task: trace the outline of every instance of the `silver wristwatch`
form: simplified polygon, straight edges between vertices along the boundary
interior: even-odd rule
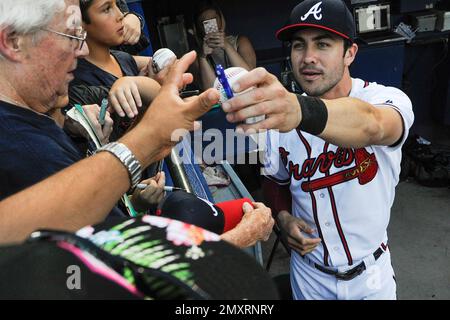
[[[100,152],[105,151],[109,152],[118,158],[122,163],[128,171],[129,176],[131,184],[130,190],[134,189],[141,180],[142,171],[141,166],[139,162],[132,153],[124,144],[116,142],[111,143],[107,144],[97,150],[96,153]]]

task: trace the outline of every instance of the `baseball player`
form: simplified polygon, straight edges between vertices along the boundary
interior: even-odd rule
[[[247,117],[266,114],[266,120],[254,125],[239,125],[243,129],[280,129],[281,133],[273,130],[269,131],[265,165],[266,172],[265,195],[277,214],[277,222],[287,237],[291,250],[291,284],[294,299],[396,299],[396,285],[388,244],[387,228],[400,171],[401,149],[414,119],[411,102],[405,94],[398,89],[350,77],[349,68],[359,50],[354,41],[356,36],[354,20],[346,5],[340,0],[305,0],[293,9],[288,24],[277,32],[277,39],[290,42],[293,75],[306,94],[300,96],[286,91],[276,79],[264,70],[255,70],[238,81],[237,92],[253,86],[259,87],[250,93],[244,93],[222,105],[230,122],[240,122]]]

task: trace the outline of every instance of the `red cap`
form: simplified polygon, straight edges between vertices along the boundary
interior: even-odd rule
[[[241,220],[244,214],[243,209],[243,204],[247,202],[253,207],[251,199],[245,198],[234,200],[218,203],[214,205],[221,209],[225,217],[224,221],[225,223],[223,232],[226,232],[234,228]]]
[[[157,213],[162,216],[181,221],[198,226],[218,234],[221,234],[234,228],[241,220],[244,213],[242,207],[245,202],[252,203],[252,200],[246,198],[228,201],[216,204],[200,198],[195,195],[181,191],[176,191],[169,194],[162,203]]]

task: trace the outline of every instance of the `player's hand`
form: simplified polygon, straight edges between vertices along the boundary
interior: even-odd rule
[[[133,118],[138,115],[138,108],[142,108],[142,102],[138,87],[135,82],[133,77],[122,77],[115,82],[112,87],[109,93],[109,101],[113,111],[117,113],[120,117],[124,117],[125,113],[129,118]]]
[[[301,112],[299,103],[296,95],[287,91],[278,80],[276,77],[268,72],[263,68],[257,68],[242,76],[233,86],[234,92],[242,92],[251,87],[256,88],[237,96],[229,100],[222,105],[223,110],[227,113],[227,120],[232,123],[237,123],[242,122],[251,117],[266,115],[266,119],[251,125],[242,124],[237,127],[239,131],[243,130],[245,133],[250,129],[257,131],[262,130],[277,129],[283,132],[287,132],[297,127],[301,121]]]
[[[285,211],[281,211],[277,217],[280,227],[282,231],[283,235],[287,237],[287,241],[290,248],[294,250],[303,256],[314,251],[321,242],[321,238],[312,238],[307,235],[313,235],[315,231],[302,220],[293,216]]]
[[[260,203],[252,203],[253,207],[249,203],[244,203],[243,207],[244,215],[240,223],[233,229],[222,235],[222,239],[240,248],[250,247],[259,241],[266,241],[269,239],[274,223],[271,213],[271,209]]]
[[[136,188],[133,194],[131,201],[136,210],[141,211],[148,209],[150,206],[159,204],[163,200],[165,193],[164,189],[165,183],[165,173],[160,171],[157,175],[149,179],[141,181],[142,184],[146,184],[148,185],[144,190]]]
[[[139,18],[134,14],[128,14],[124,17],[123,21],[124,25],[124,44],[131,45],[135,45],[139,40],[141,36],[141,22]]]

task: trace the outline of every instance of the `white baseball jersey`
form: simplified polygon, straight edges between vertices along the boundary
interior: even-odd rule
[[[341,267],[354,265],[373,253],[381,245],[387,243],[387,228],[390,217],[390,210],[394,200],[395,188],[399,180],[401,157],[401,148],[407,137],[414,118],[410,99],[401,91],[392,87],[387,87],[374,83],[365,82],[359,79],[352,79],[352,89],[349,97],[358,98],[375,106],[379,105],[390,106],[399,112],[404,122],[404,130],[402,141],[395,146],[371,146],[359,149],[344,148],[333,145],[316,136],[297,130],[281,134],[274,131],[268,132],[265,166],[268,178],[280,184],[289,185],[292,196],[292,214],[302,219],[317,231],[311,237],[323,239],[317,249],[308,255],[309,259],[323,266]],[[292,254],[291,267],[295,266],[298,259],[302,259],[298,254]]]

